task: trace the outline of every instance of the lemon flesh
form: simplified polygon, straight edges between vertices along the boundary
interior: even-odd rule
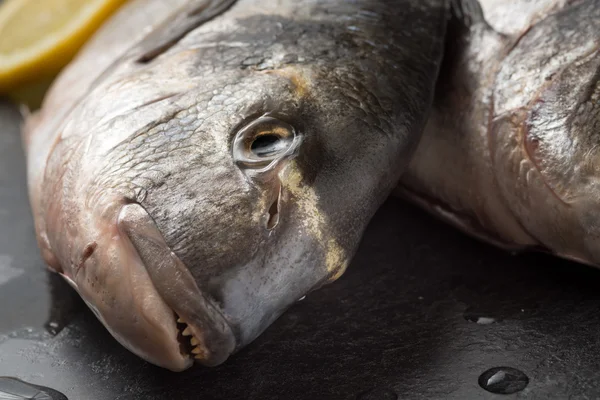
[[[108,17],[128,0],[5,0],[0,6],[0,94],[8,94],[30,87],[34,87],[41,82],[45,82],[57,75],[60,70],[69,63],[79,50]]]

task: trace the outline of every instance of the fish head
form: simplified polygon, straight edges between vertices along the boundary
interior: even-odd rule
[[[206,365],[217,365],[257,337],[286,309],[308,293],[342,276],[370,219],[393,188],[416,144],[431,96],[437,60],[424,60],[428,68],[399,69],[412,84],[399,87],[385,65],[368,59],[353,63],[334,55],[326,62],[276,62],[245,67],[250,54],[234,55],[235,61],[215,69],[214,60],[227,57],[220,48],[203,48],[200,56],[198,50],[172,51],[150,63],[118,67],[82,99],[63,123],[61,137],[49,160],[47,181],[56,183],[44,186],[49,200],[46,229],[49,244],[67,278],[117,340],[144,359],[173,370],[187,369],[194,359]],[[290,49],[289,54],[302,54],[303,49]]]
[[[600,209],[598,201],[600,190],[600,63],[600,13],[594,1],[577,2],[546,18],[525,33],[506,57],[497,75],[494,96],[494,117],[490,126],[490,142],[496,175],[508,204],[519,217],[525,229],[545,247],[556,254],[588,264],[600,265]]]

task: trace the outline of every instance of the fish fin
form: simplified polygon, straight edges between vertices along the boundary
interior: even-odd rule
[[[31,111],[27,106],[23,105],[19,108],[22,119],[21,120],[21,138],[24,148],[28,150],[31,139],[33,132],[35,132],[37,127],[41,121],[41,113],[39,110],[35,111]]]
[[[178,42],[190,32],[210,20],[228,10],[237,0],[192,0],[178,11],[174,13],[172,17],[167,20],[144,38],[136,47],[135,51],[140,55],[136,58],[137,62],[144,63],[149,62],[167,50]]]
[[[61,393],[53,389],[29,383],[17,378],[1,376],[0,379],[0,400],[25,400],[29,399],[50,400],[66,400],[67,398]]]
[[[119,57],[118,57],[100,74],[91,82],[88,91],[92,90],[125,61],[143,64],[150,62],[176,44],[189,33],[206,22],[228,10],[237,0],[191,0],[183,6],[177,9],[153,30],[134,44]]]
[[[483,10],[478,0],[451,0],[450,9],[451,20],[453,19],[459,22],[466,27],[471,27],[478,24],[488,25],[488,24],[484,16]]]
[[[504,240],[488,230],[474,216],[451,209],[448,205],[436,200],[412,191],[403,185],[399,185],[393,192],[394,196],[416,205],[438,219],[449,224],[465,234],[473,238],[513,254],[517,254],[537,249],[536,246],[514,243]]]

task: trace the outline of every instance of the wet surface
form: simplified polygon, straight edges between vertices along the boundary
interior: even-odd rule
[[[392,389],[388,388],[376,388],[362,393],[357,396],[357,400],[398,400],[398,395]]]
[[[492,393],[501,394],[512,394],[521,391],[528,385],[529,381],[528,378],[522,371],[509,367],[496,367],[488,370],[481,375],[478,381],[480,386],[484,389]]]
[[[470,239],[399,200],[389,200],[373,220],[352,266],[338,282],[309,295],[289,310],[257,340],[222,366],[210,369],[200,367],[178,374],[149,365],[118,345],[63,281],[46,272],[37,250],[25,185],[24,163],[14,112],[0,105],[0,376],[10,376],[58,390],[70,399],[231,399],[369,399],[373,398],[426,399],[476,399],[521,398],[534,399],[599,398],[600,386],[597,376],[600,369],[600,271],[541,255],[512,256]],[[479,386],[480,375],[493,367],[510,367],[522,372],[529,380],[523,389],[511,395],[496,395]]]
[[[0,306],[0,334],[12,331],[33,322],[38,323],[45,320],[50,299],[45,271],[40,269],[41,258],[38,251],[34,250],[37,245],[35,238],[32,234],[33,222],[30,214],[25,211],[29,207],[26,186],[22,184],[26,178],[24,161],[21,148],[21,143],[18,133],[18,111],[3,101],[0,105]],[[20,310],[16,314],[13,310]]]

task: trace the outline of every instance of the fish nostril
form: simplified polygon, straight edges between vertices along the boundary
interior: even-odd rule
[[[267,230],[271,230],[277,226],[279,222],[280,207],[280,203],[282,194],[282,189],[281,184],[282,183],[278,182],[277,186],[277,194],[274,200],[271,204],[268,211],[268,218],[266,226]]]
[[[279,196],[272,204],[269,209],[268,214],[269,212],[269,218],[267,224],[267,229],[271,230],[272,229],[278,224],[279,220],[279,208],[278,204],[279,200]]]

